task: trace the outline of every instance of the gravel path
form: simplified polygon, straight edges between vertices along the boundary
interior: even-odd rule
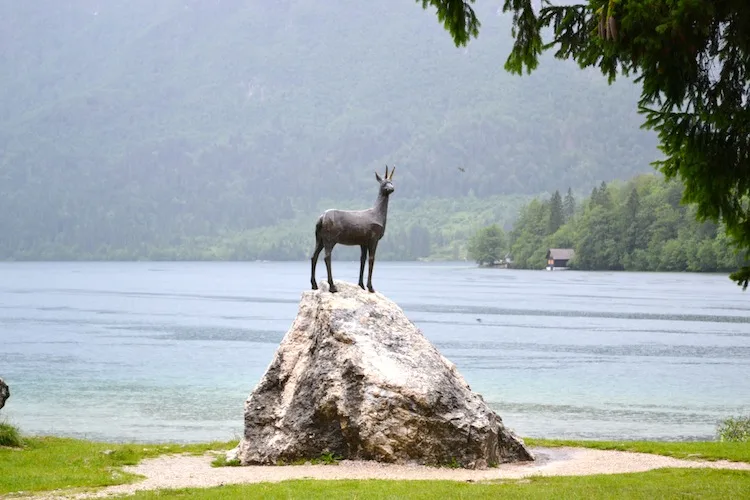
[[[138,465],[124,468],[129,472],[144,475],[146,479],[135,484],[121,485],[105,488],[94,493],[74,495],[48,494],[34,499],[67,498],[99,498],[114,495],[130,494],[139,490],[194,487],[208,487],[240,483],[275,482],[292,479],[379,479],[475,481],[505,479],[516,479],[532,476],[560,476],[641,472],[659,468],[718,468],[750,471],[750,464],[725,461],[714,462],[685,460],[649,454],[576,448],[539,448],[531,448],[538,460],[528,464],[507,464],[481,471],[460,469],[438,468],[414,465],[395,465],[356,461],[343,461],[338,465],[260,466],[211,468],[212,456],[171,455],[145,460]]]

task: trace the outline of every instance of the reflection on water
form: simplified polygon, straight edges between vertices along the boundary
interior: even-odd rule
[[[524,436],[611,439],[711,439],[718,419],[750,412],[750,297],[723,275],[601,273],[483,270],[464,264],[424,264],[379,262],[375,280],[378,290],[400,304],[415,323],[515,431]],[[28,433],[49,433],[108,440],[155,441],[196,441],[231,438],[241,433],[243,403],[267,367],[279,342],[295,317],[300,293],[309,286],[308,263],[0,263],[0,375],[11,385],[12,395],[3,413]],[[357,281],[357,263],[337,263],[337,278]]]

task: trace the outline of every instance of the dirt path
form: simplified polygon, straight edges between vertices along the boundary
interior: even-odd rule
[[[371,462],[343,461],[338,465],[262,466],[211,468],[212,456],[171,455],[145,460],[137,466],[125,467],[128,472],[144,475],[146,479],[135,484],[121,485],[105,488],[94,493],[74,495],[46,495],[34,498],[99,498],[114,495],[129,494],[139,490],[150,490],[171,488],[208,487],[241,483],[275,482],[292,479],[375,479],[475,481],[505,479],[517,479],[532,476],[560,476],[641,472],[659,468],[716,468],[746,470],[750,471],[750,464],[724,461],[713,462],[685,460],[650,454],[575,448],[531,448],[537,458],[535,462],[527,464],[509,464],[481,471],[460,469],[440,468],[411,465],[390,465]]]

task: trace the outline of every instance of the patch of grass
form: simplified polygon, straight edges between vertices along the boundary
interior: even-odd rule
[[[310,464],[311,465],[337,465],[344,458],[335,454],[336,453],[325,451],[319,457],[307,458],[299,458],[288,462],[286,459],[278,459],[275,463],[276,466],[298,466]]]
[[[23,448],[0,448],[0,462],[2,470],[0,474],[0,494],[23,491],[27,492],[51,490],[65,488],[98,487],[134,482],[137,476],[123,472],[120,468],[125,465],[134,465],[143,459],[166,454],[185,453],[200,455],[211,450],[231,449],[237,442],[218,442],[189,445],[167,444],[152,445],[148,444],[113,444],[52,437],[28,437],[23,440]]]
[[[215,458],[211,463],[211,467],[232,467],[241,466],[241,463],[239,459],[235,459],[227,460],[226,455],[222,453]]]
[[[292,462],[287,462],[281,458],[278,462],[277,460],[277,465],[282,466],[288,465],[297,466],[312,464],[310,465],[316,465],[320,463],[318,458],[299,458],[291,461]]]
[[[750,442],[750,416],[746,417],[731,417],[724,420],[718,425],[717,430],[719,441],[724,442]]]
[[[320,458],[318,459],[318,463],[326,465],[338,465],[342,457],[336,455],[332,452],[327,451],[321,454]]]
[[[726,460],[750,463],[750,442],[667,442],[645,441],[598,441],[576,440],[559,440],[524,438],[525,444],[529,446],[560,447],[565,446],[647,453],[662,455],[678,458],[710,460]]]
[[[16,427],[9,424],[5,422],[0,422],[0,447],[11,447],[18,448],[23,445],[23,440],[21,436],[20,432]]]
[[[250,485],[233,485],[207,489],[162,490],[151,492],[143,491],[130,498],[139,499],[171,498],[192,499],[239,499],[252,498],[275,499],[301,498],[310,499],[346,498],[369,499],[394,498],[424,499],[445,498],[480,499],[532,499],[536,498],[575,499],[598,499],[709,498],[725,499],[730,498],[744,498],[750,489],[750,472],[718,470],[662,469],[645,473],[541,478],[537,477],[519,481],[507,481],[496,483],[472,483],[445,481],[396,481],[378,480],[356,481],[328,481],[300,480]]]

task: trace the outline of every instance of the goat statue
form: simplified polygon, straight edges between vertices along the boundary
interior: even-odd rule
[[[375,173],[376,179],[379,183],[379,193],[374,207],[365,210],[353,211],[347,211],[332,209],[325,211],[318,219],[315,228],[316,246],[311,259],[312,267],[311,282],[313,291],[318,289],[315,276],[317,260],[321,250],[325,249],[325,261],[330,292],[334,294],[337,290],[333,281],[331,267],[331,256],[333,248],[337,244],[352,246],[357,245],[361,247],[361,254],[359,280],[358,285],[364,290],[363,278],[365,263],[369,253],[369,274],[367,284],[368,292],[374,292],[372,284],[372,277],[375,255],[378,243],[385,233],[389,197],[394,191],[392,180],[395,167],[389,172],[386,164],[385,178],[381,178],[379,174]]]

